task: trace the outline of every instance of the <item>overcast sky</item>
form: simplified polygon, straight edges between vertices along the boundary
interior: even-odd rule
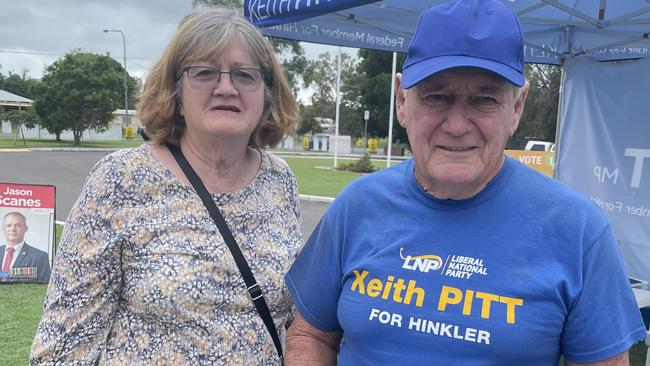
[[[72,50],[77,49],[87,52],[102,54],[108,53],[122,64],[123,60],[123,43],[120,33],[103,33],[103,29],[121,29],[126,37],[127,70],[132,76],[143,77],[153,61],[159,57],[180,20],[192,10],[191,0],[0,0],[0,72],[6,75],[10,72],[21,73],[26,68],[31,78],[40,78],[45,67]],[[314,57],[323,52],[336,52],[336,48],[331,46],[304,44],[308,57]]]
[[[68,52],[75,49],[102,54],[108,53],[122,63],[123,43],[120,33],[103,33],[102,29],[118,29],[123,31],[126,39],[127,70],[135,76],[142,76],[153,60],[159,56],[179,21],[191,10],[191,0],[181,1],[115,0],[0,0],[0,58],[1,72],[6,75],[10,71],[18,73],[27,68],[31,77],[40,78],[45,67]]]

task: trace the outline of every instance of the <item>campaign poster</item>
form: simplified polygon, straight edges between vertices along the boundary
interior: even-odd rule
[[[597,62],[584,58],[569,58],[564,66],[565,81],[559,138],[558,179],[586,195],[605,212],[612,227],[625,268],[628,275],[650,282],[650,120],[649,116],[650,96],[648,89],[650,82],[650,59],[631,60],[623,62]]]
[[[55,187],[47,185],[35,185],[0,182],[0,218],[2,225],[2,232],[0,236],[0,283],[30,282],[39,283],[48,283],[50,276],[54,244],[55,204]]]
[[[506,150],[505,153],[509,156],[542,173],[550,177],[553,177],[554,169],[554,157],[555,153],[551,151],[540,151],[518,150]]]

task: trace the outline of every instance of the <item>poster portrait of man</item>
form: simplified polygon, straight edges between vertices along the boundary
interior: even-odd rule
[[[41,283],[45,283],[49,282],[50,272],[50,263],[48,253],[29,244],[25,240],[25,235],[29,229],[26,216],[16,210],[3,215],[2,226],[2,231],[4,235],[4,245],[0,246],[0,256],[2,256],[2,272],[6,273],[10,273],[9,279],[16,280],[30,280]]]
[[[50,278],[51,264],[53,255],[55,190],[54,186],[0,183],[0,283],[29,282],[48,283]]]

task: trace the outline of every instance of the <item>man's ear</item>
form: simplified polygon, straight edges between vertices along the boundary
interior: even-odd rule
[[[406,90],[401,87],[401,81],[402,75],[401,73],[397,73],[394,80],[396,88],[396,114],[398,122],[401,126],[405,128],[406,117],[405,108],[404,103],[405,105]]]
[[[519,98],[514,102],[514,108],[513,123],[511,127],[510,136],[514,135],[517,129],[524,110],[525,100],[526,100],[530,85],[527,80],[525,84],[521,89],[519,94]]]

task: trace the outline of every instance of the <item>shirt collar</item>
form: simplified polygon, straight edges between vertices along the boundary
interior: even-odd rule
[[[15,249],[14,254],[15,255],[21,252],[22,247],[25,242],[23,240],[22,242],[12,247]],[[5,251],[10,247],[7,244]]]

